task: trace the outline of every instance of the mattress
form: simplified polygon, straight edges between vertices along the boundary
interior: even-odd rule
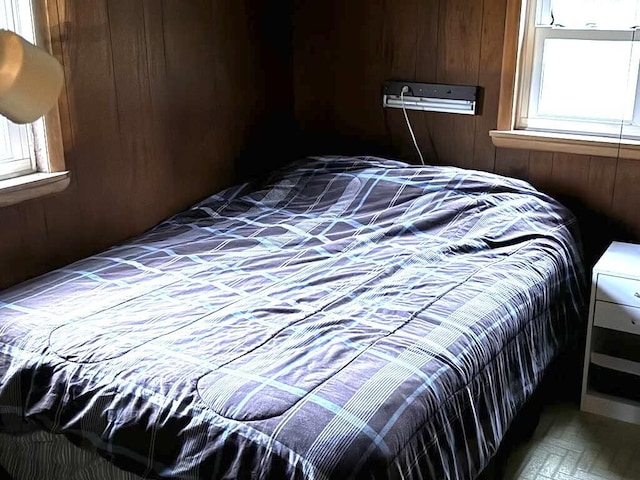
[[[491,174],[446,167],[415,167],[396,161],[367,157],[318,157],[296,162],[260,182],[237,185],[205,200],[132,241],[0,293],[0,432],[17,438],[40,431],[59,436],[129,472],[148,478],[195,479],[472,479],[488,464],[512,419],[536,387],[551,361],[580,328],[584,280],[575,218],[557,202],[523,182]]]

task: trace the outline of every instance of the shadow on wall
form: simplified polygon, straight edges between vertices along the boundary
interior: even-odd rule
[[[335,132],[329,131],[311,133],[307,132],[298,131],[294,136],[295,140],[293,141],[294,155],[298,158],[311,155],[337,155],[354,156],[365,155],[385,157],[392,159],[401,160],[412,163],[412,159],[399,154],[386,138],[382,140],[373,140],[370,138],[346,137]]]
[[[239,157],[237,164],[235,182],[237,183],[262,176],[294,160],[303,156],[301,144],[289,112],[285,110],[278,112],[273,112],[259,119],[256,126],[251,132],[246,143],[246,147]]]
[[[558,193],[549,192],[551,195],[570,209],[578,219],[583,243],[585,262],[588,269],[587,274],[590,275],[590,269],[602,255],[612,240],[634,242],[634,233],[621,222],[585,204],[583,199]]]

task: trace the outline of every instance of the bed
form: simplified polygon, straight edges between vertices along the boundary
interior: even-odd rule
[[[88,470],[74,478],[251,479],[474,479],[488,465],[511,421],[537,387],[552,360],[581,329],[584,283],[576,220],[564,207],[524,182],[491,174],[448,167],[417,167],[391,160],[368,157],[316,157],[297,161],[261,181],[239,185],[216,194],[131,241],[0,293],[0,464],[16,478],[72,478],[68,470],[78,456]]]

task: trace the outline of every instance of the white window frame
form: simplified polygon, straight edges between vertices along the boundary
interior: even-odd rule
[[[0,117],[0,179],[31,173],[35,171],[35,160],[34,156],[30,154],[30,143],[32,143],[29,138],[30,128],[27,126],[19,126],[12,123],[5,118]]]
[[[637,81],[633,119],[629,122],[600,120],[583,118],[573,119],[566,117],[555,117],[536,116],[537,104],[541,91],[543,50],[545,40],[554,38],[584,40],[639,41],[640,37],[635,29],[619,30],[602,30],[586,28],[580,29],[550,26],[551,12],[551,0],[528,0],[522,10],[519,71],[514,109],[514,129],[528,131],[630,139],[635,140],[640,139],[640,74]],[[539,18],[548,20],[538,22]],[[640,48],[639,44],[632,48]]]

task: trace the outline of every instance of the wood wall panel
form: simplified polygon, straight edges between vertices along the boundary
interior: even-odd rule
[[[421,0],[408,0],[399,5],[395,0],[385,0],[384,5],[385,17],[386,21],[381,23],[384,57],[384,74],[387,79],[400,79],[410,81],[415,81],[416,75],[416,56],[413,52],[417,49],[420,30],[417,23],[412,19],[419,18]],[[400,110],[387,111],[385,120],[394,148],[406,155],[415,155],[413,141],[407,128],[405,118]],[[410,119],[416,127],[416,134],[420,118],[415,112],[409,112]],[[378,104],[380,101],[380,95],[379,90],[377,94]],[[425,145],[420,145],[423,150]]]
[[[483,1],[452,0],[446,1],[440,0],[440,8],[438,46],[437,52],[438,56],[436,83],[472,85],[477,84],[479,68],[481,44]],[[464,167],[471,167],[473,160],[476,118],[459,115],[439,115],[431,124],[439,162]],[[448,141],[454,131],[457,141]]]
[[[635,238],[640,238],[640,163],[639,161],[620,159],[618,162],[618,166],[615,177],[615,184],[611,210],[615,220],[620,222],[629,228],[631,234]]]
[[[418,29],[418,41],[416,47],[414,81],[436,82],[438,67],[438,51],[432,47],[438,42],[440,17],[440,0],[423,0],[419,4],[418,24],[424,27]],[[417,142],[427,162],[437,163],[438,159],[432,132],[434,123],[434,115],[415,112],[410,117],[415,130]],[[387,115],[398,115],[398,110],[387,110]],[[403,122],[402,127],[406,133],[406,126]],[[415,151],[410,153],[415,156]]]
[[[300,0],[295,3],[294,26],[302,17],[306,28],[295,28],[293,34],[296,117],[307,141],[307,151],[315,153],[332,152],[388,154],[417,163],[417,158],[400,110],[385,111],[381,106],[381,85],[387,79],[479,85],[483,88],[482,114],[473,118],[445,114],[414,112],[410,113],[419,144],[429,162],[486,170],[527,180],[568,204],[580,218],[589,259],[595,257],[612,238],[640,241],[640,162],[494,148],[487,133],[497,126],[498,104],[507,0],[397,0],[385,0],[383,10],[367,0],[334,0]],[[334,13],[334,22],[321,24],[313,19],[327,19],[330,11]],[[317,117],[314,108],[298,108],[316,104],[322,113]],[[326,132],[334,131],[328,142]],[[336,57],[349,60],[336,62]],[[322,54],[308,55],[321,50]]]
[[[273,131],[287,138],[285,127],[292,123],[292,74],[290,46],[290,5],[285,1],[269,7],[258,0],[227,1],[215,0],[50,0],[53,49],[63,62],[67,86],[60,100],[65,156],[72,180],[68,189],[59,194],[0,209],[0,288],[97,252],[144,231],[161,220],[225,186],[252,170],[250,151],[258,151],[275,166],[286,158],[280,140],[279,158],[269,157]]]
[[[336,2],[334,22],[338,35],[331,45],[332,51],[336,53],[333,64],[328,66],[328,71],[333,74],[333,91],[336,101],[331,104],[334,122],[331,131],[345,131],[357,138],[375,137],[379,138],[384,129],[384,122],[378,111],[377,103],[361,100],[365,99],[376,99],[380,102],[381,85],[374,84],[367,79],[378,78],[384,74],[389,61],[388,52],[384,52],[385,23],[381,20],[387,16],[386,0],[369,0],[364,11],[358,2]],[[352,25],[350,19],[356,16],[360,18],[357,26]],[[371,62],[367,60],[372,57],[381,58],[381,62]],[[334,76],[339,71],[345,72],[345,76]],[[342,48],[341,45],[349,45],[349,48]],[[331,23],[324,27],[333,28]]]
[[[481,41],[480,59],[477,84],[483,86],[483,105],[492,106],[497,105],[500,92],[501,64],[503,44],[503,30],[495,27],[505,23],[506,0],[499,1],[484,1]],[[482,116],[476,117],[475,126],[475,139],[473,157],[471,166],[476,169],[491,171],[495,170],[495,148],[490,138],[486,135],[487,131],[496,128],[498,112],[496,108],[489,108],[482,112]]]
[[[314,0],[297,0],[294,4],[293,10],[292,29],[296,40],[294,52],[294,61],[295,107],[299,128],[303,131],[312,131],[317,133],[325,130],[334,116],[331,110],[335,103],[332,99],[333,95],[333,72],[326,68],[335,62],[336,50],[331,43],[336,40],[326,33],[329,25],[333,25],[335,16],[334,6],[332,2],[318,2]]]
[[[498,174],[521,179],[528,180],[529,178],[530,152],[524,150],[508,149],[502,149],[497,151],[495,157],[495,165],[493,171]]]
[[[618,159],[592,156],[590,162],[588,184],[588,195],[584,196],[590,203],[590,207],[599,213],[611,211],[614,191],[616,174],[618,163]]]
[[[528,176],[528,180],[543,190],[548,190],[550,186],[550,179],[552,174],[553,164],[553,153],[549,152],[537,152],[533,151],[529,153]]]
[[[143,2],[132,2],[128,0],[109,1],[108,8],[114,75],[114,90],[116,94],[116,103],[118,123],[118,136],[120,147],[120,156],[130,167],[126,170],[126,176],[118,181],[126,183],[131,196],[128,200],[130,211],[136,230],[145,228],[145,213],[154,207],[149,202],[164,192],[168,192],[172,189],[171,172],[165,169],[155,169],[154,164],[159,153],[156,149],[153,120],[153,106],[150,87],[149,60],[147,50],[147,26],[145,20],[145,6]]]

